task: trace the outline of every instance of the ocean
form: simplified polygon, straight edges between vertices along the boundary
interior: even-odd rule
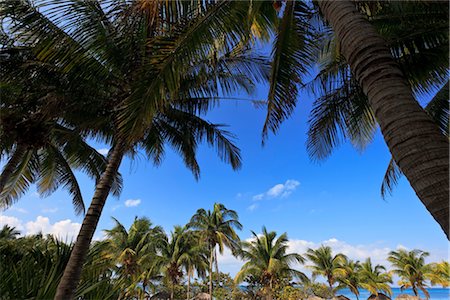
[[[430,295],[430,299],[435,300],[449,300],[450,298],[450,289],[448,288],[429,288],[427,289]],[[400,290],[400,288],[392,288],[393,296],[392,294],[392,299],[395,299],[398,295],[403,294],[407,294],[414,295],[413,291],[411,289],[407,289],[403,291]],[[348,289],[343,289],[338,292],[337,295],[343,295],[353,300],[357,299],[355,295],[351,293]],[[360,294],[359,299],[362,300],[366,300],[370,295],[369,291],[364,290],[360,290]],[[423,298],[426,298],[421,294],[419,295]]]

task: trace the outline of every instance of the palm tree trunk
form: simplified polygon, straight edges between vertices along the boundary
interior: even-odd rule
[[[323,15],[331,25],[340,43],[342,53],[350,66],[352,71],[369,100],[370,104],[385,140],[395,161],[407,178],[419,198],[449,238],[449,142],[414,98],[411,90],[403,74],[394,60],[386,43],[373,26],[368,22],[351,1],[329,1],[323,0],[318,2]]]
[[[23,144],[18,144],[11,157],[6,164],[1,174],[0,175],[0,194],[2,193],[5,186],[9,180],[9,179],[27,150],[27,146]]]
[[[191,267],[189,267],[188,270],[188,275],[187,290],[187,300],[191,299],[190,298],[190,289],[191,273]]]
[[[54,300],[66,300],[74,298],[75,291],[79,282],[83,265],[90,246],[91,241],[101,215],[101,213],[111,188],[112,183],[120,165],[125,152],[125,148],[122,143],[118,143],[113,148],[105,170],[102,175],[97,186],[90,206],[84,218],[83,222],[72,251],[68,262],[65,268],[64,273],[57,289]]]
[[[215,264],[216,272],[218,277],[218,281],[220,278],[219,273],[218,260],[217,253],[217,249],[215,248],[214,256]]]
[[[212,279],[213,261],[214,251],[215,247],[211,247],[210,259],[209,274],[209,289],[210,299],[212,300],[213,287],[212,284]]]

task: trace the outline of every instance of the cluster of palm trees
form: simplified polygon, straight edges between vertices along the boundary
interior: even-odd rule
[[[191,299],[200,292],[207,291],[211,296],[227,299],[284,299],[283,293],[290,289],[296,290],[302,299],[312,295],[331,299],[342,289],[347,288],[358,298],[362,288],[377,296],[381,293],[392,296],[392,276],[396,275],[401,280],[397,283],[403,289],[410,288],[416,296],[421,292],[429,299],[428,284],[446,287],[450,286],[450,266],[448,262],[426,264],[425,259],[429,254],[420,250],[407,251],[402,249],[390,252],[387,259],[392,265],[391,271],[387,271],[384,266],[373,264],[369,257],[363,262],[351,260],[342,253],[333,254],[332,248],[325,246],[307,250],[306,254],[289,253],[289,240],[286,233],[280,235],[263,227],[261,234],[252,232],[253,236],[242,242],[235,230],[242,228],[236,212],[228,209],[222,204],[216,203],[212,210],[199,209],[185,226],[176,226],[168,235],[161,226],[155,226],[147,217],[136,218],[128,230],[116,219],[114,228],[105,231],[105,238],[92,244],[89,250],[80,283],[75,292],[76,298],[87,299],[147,299],[151,296],[174,299]],[[0,286],[3,299],[50,298],[55,296],[58,282],[68,261],[73,246],[57,240],[50,236],[45,237],[41,235],[18,237],[20,233],[6,224],[0,232],[0,257],[2,262],[0,270]],[[243,261],[242,269],[237,273],[231,286],[219,278],[223,276],[219,271],[217,251],[222,252],[225,246],[231,249],[234,256]],[[310,278],[298,269],[303,263],[311,274]]]
[[[91,242],[108,195],[121,193],[122,180],[118,171],[123,157],[142,151],[156,164],[162,163],[166,144],[172,145],[197,179],[200,173],[195,151],[203,140],[217,150],[219,157],[236,169],[241,165],[240,151],[232,141],[233,136],[218,125],[206,121],[202,116],[220,100],[238,91],[251,95],[257,83],[269,81],[270,87],[266,103],[267,116],[263,129],[264,141],[270,131],[276,132],[281,122],[290,116],[296,104],[299,88],[306,86],[302,79],[314,63],[321,59],[321,68],[312,86],[319,86],[319,96],[311,116],[311,127],[308,145],[312,157],[323,158],[345,137],[359,148],[371,141],[377,123],[393,156],[382,191],[390,191],[400,175],[404,174],[420,199],[449,237],[449,191],[448,92],[448,2],[419,1],[411,3],[383,1],[245,1],[205,0],[182,1],[138,0],[47,0],[43,1],[9,0],[0,2],[0,71],[2,99],[0,109],[0,155],[7,161],[0,176],[0,207],[9,207],[35,183],[44,196],[63,186],[70,192],[77,213],[86,213],[55,299],[72,299],[82,274],[82,266],[88,256]],[[96,183],[95,193],[86,211],[75,174],[76,170],[86,172]],[[424,111],[416,100],[412,91],[428,91],[442,89]],[[231,234],[208,237],[210,262],[215,254],[212,246],[219,242],[234,249]],[[105,158],[86,142],[93,137],[111,146]],[[255,48],[259,43],[272,43],[271,58],[263,57]]]

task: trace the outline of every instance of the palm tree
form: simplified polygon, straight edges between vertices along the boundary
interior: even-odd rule
[[[367,258],[361,265],[360,271],[361,281],[360,286],[364,289],[368,290],[372,294],[378,296],[379,291],[385,292],[387,294],[391,296],[392,295],[392,291],[389,284],[392,283],[391,277],[386,271],[385,267],[381,265],[377,265],[373,266],[370,258]]]
[[[159,251],[161,253],[157,256],[155,264],[160,265],[163,273],[171,290],[170,296],[172,300],[174,297],[174,289],[175,285],[179,284],[179,280],[183,277],[183,267],[186,271],[186,275],[188,276],[188,295],[189,293],[189,281],[194,269],[197,269],[197,272],[201,274],[203,270],[207,267],[208,254],[205,247],[193,239],[193,232],[189,232],[185,227],[175,226],[174,230],[171,234],[170,238],[163,238]],[[187,297],[189,300],[189,295]]]
[[[264,226],[262,230],[262,235],[258,235],[252,231],[253,236],[252,240],[248,242],[242,242],[242,250],[239,252],[241,257],[246,261],[235,277],[235,282],[239,283],[245,280],[246,276],[252,276],[258,280],[261,285],[266,289],[268,299],[272,299],[274,290],[274,284],[283,279],[293,277],[301,279],[303,281],[307,280],[306,275],[299,271],[292,268],[293,264],[304,262],[304,258],[300,255],[296,253],[287,253],[288,243],[287,233],[284,233],[277,238],[276,231],[268,232]]]
[[[240,166],[239,151],[227,137],[227,133],[215,125],[200,119],[196,113],[204,113],[210,106],[210,100],[217,100],[219,96],[241,88],[248,93],[253,89],[253,81],[266,79],[264,60],[250,56],[240,37],[248,35],[235,19],[245,19],[248,7],[227,1],[221,1],[214,4],[202,1],[129,1],[113,0],[104,5],[97,1],[77,1],[73,0],[57,1],[53,4],[46,1],[38,8],[27,1],[2,1],[2,14],[10,21],[8,31],[17,42],[27,43],[41,62],[48,64],[66,74],[71,86],[77,86],[80,81],[90,83],[97,97],[92,97],[81,89],[82,99],[94,100],[64,114],[65,122],[78,125],[86,134],[100,138],[111,144],[107,165],[99,180],[90,206],[84,219],[64,275],[58,289],[57,299],[70,299],[79,280],[82,266],[104,205],[124,155],[142,147],[153,161],[159,163],[162,158],[164,142],[170,142],[182,155],[186,164],[198,178],[200,169],[194,155],[198,142],[204,139],[218,150],[219,156],[235,169]],[[80,122],[80,115],[91,122]]]
[[[448,81],[447,77],[448,61],[448,19],[447,12],[448,4],[443,2],[429,2],[425,3],[404,1],[396,3],[383,2],[379,3],[358,2],[358,7],[386,40],[396,61],[406,77],[414,92],[418,96],[441,87],[441,89],[424,109],[439,126],[443,134],[448,136]],[[357,150],[362,151],[373,139],[377,129],[377,125],[374,114],[363,91],[354,77],[346,61],[341,54],[339,45],[332,31],[325,29],[320,43],[321,49],[317,54],[320,67],[320,71],[313,81],[308,84],[313,93],[319,97],[315,100],[309,122],[307,149],[311,158],[319,160],[328,157],[334,148],[338,146],[344,139],[348,139]],[[382,197],[384,198],[387,192],[391,192],[393,187],[402,174],[392,158],[382,186]]]
[[[355,295],[358,300],[359,298],[359,288],[363,286],[361,286],[361,279],[360,275],[361,265],[358,261],[354,261],[347,259],[342,266],[342,273],[337,279],[339,285],[336,289],[347,288]]]
[[[391,53],[384,40],[372,25],[368,22],[351,1],[319,1],[318,4],[323,15],[333,28],[341,46],[342,52],[360,86],[368,98],[369,104],[373,111],[382,133],[395,161],[408,180],[418,196],[449,238],[449,147],[448,140],[415,100],[405,77],[393,58]],[[364,45],[363,48],[356,45]]]
[[[19,234],[20,236],[20,231],[19,231],[14,227],[9,226],[5,224],[0,231],[0,239],[3,240],[11,240],[16,239]]]
[[[153,268],[153,264],[165,235],[162,228],[158,226],[154,226],[148,218],[136,218],[128,231],[117,219],[113,218],[116,224],[111,230],[105,230],[107,239],[103,241],[101,247],[105,256],[112,261],[117,267],[116,273],[119,277],[123,296],[128,297],[133,297],[136,292],[136,288],[139,284],[143,283],[143,291],[145,294],[145,289],[148,282],[141,282],[141,274],[142,274]]]
[[[449,101],[448,97],[449,91],[449,82],[447,82],[436,94],[429,102],[424,109],[436,123],[445,136],[449,137]],[[387,192],[392,193],[392,190],[401,176],[402,176],[402,172],[398,167],[393,159],[391,158],[384,177],[381,187],[381,194],[384,199]]]
[[[87,144],[82,135],[72,127],[60,122],[61,112],[70,108],[64,100],[70,88],[61,74],[37,61],[30,48],[14,47],[2,48],[0,55],[3,67],[0,72],[2,91],[2,100],[0,106],[0,157],[7,161],[0,175],[0,207],[7,208],[20,198],[27,190],[31,184],[36,183],[40,194],[46,196],[52,193],[60,186],[67,188],[73,197],[72,201],[77,214],[84,213],[85,209],[81,191],[73,170],[82,171],[94,180],[98,180],[106,165],[106,158]],[[116,175],[112,190],[114,194],[119,195],[122,183],[120,175]]]
[[[321,13],[334,30],[343,57],[350,67],[352,73],[361,90],[367,97],[369,106],[373,112],[389,149],[395,161],[408,180],[419,198],[449,238],[449,147],[448,140],[415,100],[407,80],[395,61],[385,41],[371,24],[358,10],[353,1],[330,1],[322,0],[317,2]],[[277,131],[280,122],[290,115],[297,101],[296,83],[301,83],[298,75],[304,74],[303,70],[309,61],[305,59],[311,51],[307,30],[299,30],[308,18],[307,9],[299,6],[297,1],[287,1],[275,43],[270,92],[269,90],[267,119],[264,128],[264,135],[268,130]],[[289,43],[291,35],[293,41],[303,41]],[[292,70],[298,70],[299,74]]]
[[[434,263],[430,265],[430,271],[427,277],[428,277],[432,286],[437,285],[439,285],[445,288],[449,286],[450,286],[450,266],[449,262],[445,261],[443,261],[438,263]]]
[[[218,253],[222,254],[225,246],[235,252],[239,247],[239,237],[235,230],[241,230],[242,226],[238,219],[239,219],[237,213],[233,210],[227,209],[223,204],[215,203],[212,211],[210,210],[199,209],[193,216],[187,226],[188,227],[198,232],[207,246],[209,254],[209,292],[211,299],[213,290],[212,281],[213,266],[214,260],[216,263],[216,273],[219,273],[218,267],[216,247],[220,248]]]
[[[425,264],[425,257],[429,256],[429,253],[417,249],[409,251],[401,249],[397,251],[392,251],[389,253],[388,260],[392,265],[392,272],[400,277],[400,281],[398,283],[402,289],[411,288],[417,297],[419,289],[423,292],[427,299],[430,297],[428,291],[426,290],[427,284],[426,286],[427,275],[430,269],[429,265]]]
[[[339,253],[333,256],[331,247],[327,246],[322,246],[317,249],[308,249],[305,255],[308,260],[313,264],[308,267],[313,270],[312,271],[313,276],[321,275],[325,278],[328,284],[330,291],[333,295],[335,294],[334,285],[337,281],[338,277],[344,275],[344,271],[343,266],[347,259],[345,255]]]
[[[187,299],[191,299],[190,294],[190,289],[191,279],[196,271],[198,277],[204,278],[206,274],[206,270],[208,269],[208,250],[205,244],[201,241],[201,237],[198,232],[190,231],[184,231],[183,242],[188,245],[187,250],[182,256],[180,260],[182,266],[185,270],[187,277]]]

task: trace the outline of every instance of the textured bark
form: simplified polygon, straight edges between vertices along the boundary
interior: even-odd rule
[[[25,145],[19,144],[14,151],[11,157],[6,164],[0,176],[0,193],[2,193],[4,188],[12,174],[15,170],[17,166],[20,162],[22,158],[27,150],[27,148]]]
[[[187,290],[187,300],[191,299],[190,298],[190,289],[191,273],[191,269],[189,266],[188,271],[188,275]]]
[[[449,146],[447,138],[440,132],[437,126],[415,100],[410,87],[401,71],[392,56],[386,43],[373,26],[368,22],[351,1],[319,1],[319,6],[325,18],[331,25],[340,43],[342,53],[349,64],[354,75],[367,96],[384,138],[395,161],[408,180],[419,198],[449,238]]]
[[[213,263],[214,249],[216,248],[212,247],[211,249],[210,258],[209,279],[209,289],[210,299],[212,299],[213,288],[212,283],[212,277]]]
[[[106,168],[98,183],[90,206],[84,218],[81,228],[60,282],[54,299],[61,300],[66,300],[74,298],[75,291],[79,282],[83,265],[87,254],[89,250],[90,244],[100,218],[103,207],[109,194],[114,177],[117,172],[125,152],[125,148],[119,142],[113,149]]]

